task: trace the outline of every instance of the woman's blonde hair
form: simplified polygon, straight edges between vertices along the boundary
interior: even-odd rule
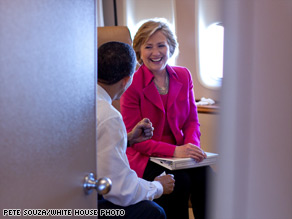
[[[155,32],[160,30],[165,36],[169,45],[170,53],[170,57],[173,55],[178,45],[175,34],[173,32],[170,28],[168,23],[166,21],[151,19],[142,24],[135,35],[133,42],[133,47],[135,51],[137,60],[141,65],[144,62],[141,58],[141,47]]]

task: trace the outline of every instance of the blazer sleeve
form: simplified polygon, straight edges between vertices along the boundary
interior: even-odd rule
[[[142,118],[141,108],[140,106],[142,90],[137,87],[134,80],[132,84],[122,96],[120,102],[120,107],[123,118],[127,131],[130,132],[134,127]],[[174,145],[163,142],[151,139],[146,141],[134,144],[134,145],[130,146],[137,151],[143,154],[148,156],[167,157],[172,157],[176,146]]]
[[[191,75],[189,71],[187,70],[188,71],[189,95],[189,100],[190,111],[188,119],[187,119],[182,128],[182,130],[184,134],[184,144],[191,143],[196,145],[200,147],[200,137],[201,135],[200,130],[200,126],[198,118],[197,108],[195,104],[195,101],[193,87],[193,83]]]

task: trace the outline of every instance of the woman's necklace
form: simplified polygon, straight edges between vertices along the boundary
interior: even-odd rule
[[[166,72],[166,77],[164,86],[162,87],[159,86],[155,81],[154,79],[154,82],[156,87],[158,91],[161,95],[164,95],[168,93],[169,87],[169,77],[167,73]]]

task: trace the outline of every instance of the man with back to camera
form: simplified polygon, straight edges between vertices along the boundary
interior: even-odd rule
[[[146,117],[135,126],[131,132],[127,134],[125,126],[121,115],[112,105],[112,101],[119,99],[126,89],[130,86],[135,69],[136,63],[136,58],[134,50],[127,44],[119,42],[109,42],[99,47],[98,52],[98,74],[97,97],[97,170],[98,178],[103,177],[107,177],[111,179],[112,183],[112,187],[111,191],[98,201],[99,209],[125,209],[125,214],[124,218],[166,218],[163,208],[151,200],[158,198],[163,194],[169,194],[173,191],[174,185],[174,180],[172,175],[157,176],[152,183],[138,177],[135,171],[130,168],[126,153],[127,144],[131,145],[151,138],[153,134],[153,130],[151,122]]]

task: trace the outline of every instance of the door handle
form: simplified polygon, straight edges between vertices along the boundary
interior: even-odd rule
[[[97,180],[95,178],[93,173],[89,173],[86,177],[85,175],[84,181],[83,188],[86,195],[91,194],[93,189],[97,190],[98,194],[103,195],[107,194],[111,189],[112,185],[112,183],[110,179],[106,177],[103,177]]]

